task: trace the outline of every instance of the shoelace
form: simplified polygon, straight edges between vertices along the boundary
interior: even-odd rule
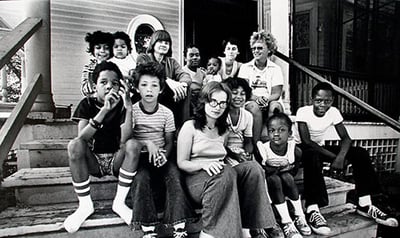
[[[156,238],[157,236],[157,234],[152,232],[153,233],[148,233],[143,236],[142,238]]]
[[[322,215],[318,212],[313,212],[311,215],[310,219],[311,223],[313,221],[315,221],[316,225],[320,226],[321,225],[326,225],[326,221]]]
[[[185,238],[189,235],[187,235],[187,231],[174,231],[173,237],[176,238]]]
[[[298,216],[298,217],[295,218],[295,223],[296,225],[301,227],[305,226],[306,222],[305,222],[304,218],[302,218]]]
[[[375,219],[379,217],[379,218],[388,216],[378,208],[372,205],[371,205],[368,211],[368,215],[369,213],[371,217]]]

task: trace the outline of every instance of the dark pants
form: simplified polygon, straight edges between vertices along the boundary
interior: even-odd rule
[[[131,191],[133,204],[132,208],[133,212],[133,218],[132,220],[135,225],[141,225],[148,226],[158,224],[157,211],[155,199],[158,198],[163,198],[164,206],[164,211],[163,224],[176,224],[182,222],[193,220],[196,216],[183,188],[183,184],[179,170],[174,162],[168,161],[164,166],[157,168],[149,164],[146,157],[142,156],[137,173],[133,180]],[[165,191],[165,193],[161,195],[161,191]]]
[[[333,160],[302,144],[299,145],[303,152],[302,158],[304,169],[304,198],[306,202],[306,206],[317,204],[321,207],[328,205],[329,201],[325,183],[323,176],[322,169],[323,162],[332,162]],[[376,175],[371,163],[368,152],[364,149],[360,147],[350,147],[350,148],[345,158],[345,164],[351,164],[353,169],[353,175],[355,183],[357,195],[360,197],[366,195],[370,195],[379,192],[379,186]],[[340,146],[324,146],[324,148],[336,154],[338,154],[340,150]]]

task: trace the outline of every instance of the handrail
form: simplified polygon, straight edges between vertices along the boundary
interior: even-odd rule
[[[31,108],[34,103],[37,96],[41,90],[42,86],[42,78],[41,74],[36,74],[33,79],[25,90],[19,101],[9,117],[1,128],[0,131],[0,165],[2,165],[5,160],[11,148],[23,125],[25,120],[31,109]],[[3,177],[2,166],[0,166],[0,184]]]
[[[281,59],[294,66],[319,82],[323,82],[328,83],[332,86],[335,92],[339,94],[353,103],[377,117],[396,131],[400,132],[400,123],[370,105],[358,98],[339,87],[332,83],[327,80],[318,74],[316,73],[292,59],[279,52],[276,52],[275,55]]]
[[[42,25],[42,18],[27,18],[10,32],[9,32],[2,37],[0,42],[0,70],[11,58],[25,43]]]

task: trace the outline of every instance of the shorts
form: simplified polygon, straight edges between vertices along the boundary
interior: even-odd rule
[[[94,153],[98,163],[101,176],[110,175],[114,175],[113,169],[113,165],[116,154],[117,153],[97,153],[99,154]]]

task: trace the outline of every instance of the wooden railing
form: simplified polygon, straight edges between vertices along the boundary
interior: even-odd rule
[[[41,90],[42,79],[40,74],[36,74],[24,92],[13,111],[0,130],[0,184],[2,179],[2,166],[4,161],[7,157],[8,153],[11,148],[23,125],[25,120],[33,105],[37,96]],[[15,28],[0,39],[0,68],[2,68],[10,59],[42,25],[42,20],[38,18],[28,18]]]
[[[318,82],[325,82],[331,84],[336,93],[343,97],[364,110],[370,113],[376,117],[381,121],[385,123],[400,133],[400,123],[378,110],[365,102],[359,98],[344,90],[340,87],[335,84],[331,83],[330,81],[294,60],[290,58],[279,52],[276,52],[275,55],[281,59],[292,65],[309,76],[310,76]],[[305,92],[308,93],[310,92]]]

